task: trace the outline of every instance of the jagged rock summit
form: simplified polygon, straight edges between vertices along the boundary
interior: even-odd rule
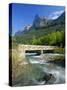
[[[40,17],[39,15],[35,15],[33,22],[33,25],[31,25],[35,28],[41,28],[47,26],[47,22],[48,22],[47,18],[44,16]]]

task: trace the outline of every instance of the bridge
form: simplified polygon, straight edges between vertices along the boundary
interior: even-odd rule
[[[21,56],[25,57],[25,52],[27,51],[31,51],[40,50],[41,51],[41,55],[43,55],[43,50],[54,50],[55,46],[49,46],[37,45],[27,45],[19,44],[18,48],[18,52],[19,51]]]

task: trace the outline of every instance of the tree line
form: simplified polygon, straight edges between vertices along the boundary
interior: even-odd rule
[[[38,39],[34,36],[31,43],[33,45],[51,45],[64,47],[65,45],[65,35],[64,31],[55,31],[57,32],[53,32],[43,36],[39,38]]]

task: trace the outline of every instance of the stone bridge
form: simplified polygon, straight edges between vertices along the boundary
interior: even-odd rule
[[[21,54],[21,56],[25,57],[25,52],[28,51],[35,50],[33,51],[38,50],[42,51],[41,52],[41,56],[43,54],[43,50],[52,50],[56,47],[54,46],[49,46],[37,45],[27,45],[19,44],[18,49],[18,50]]]

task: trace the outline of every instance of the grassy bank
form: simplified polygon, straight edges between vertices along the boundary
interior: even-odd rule
[[[12,70],[12,85],[14,85],[14,86],[19,84],[21,82],[22,85],[27,85],[26,81],[28,81],[29,84],[30,82],[28,79],[30,78],[32,71],[31,67],[33,66],[29,64],[28,65],[23,63],[25,63],[25,60],[22,56],[21,58],[17,50],[17,49],[14,49],[9,51],[13,53],[11,54],[10,55],[10,61],[12,57],[12,67],[9,68]]]
[[[65,55],[61,56],[54,57],[54,59],[47,62],[49,63],[52,63],[62,67],[65,67]]]
[[[65,54],[65,48],[60,47],[56,47],[54,50],[54,53]]]

